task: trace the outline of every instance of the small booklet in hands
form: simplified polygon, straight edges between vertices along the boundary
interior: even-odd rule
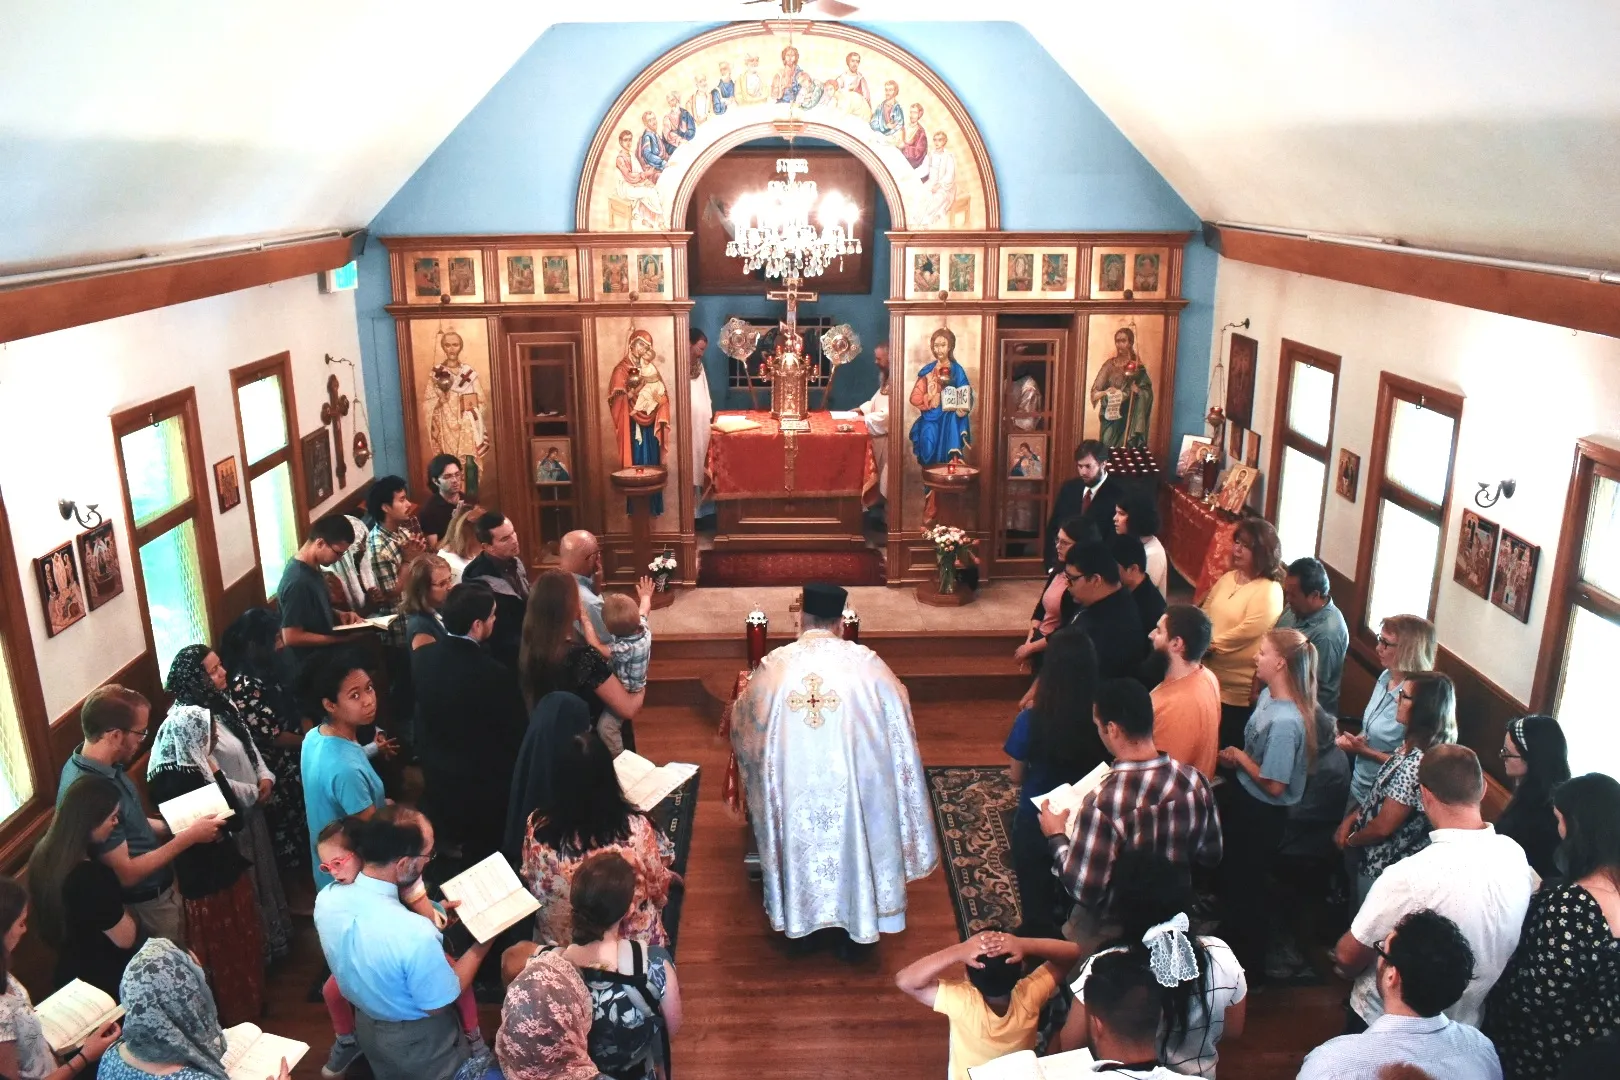
[[[308,1044],[288,1038],[267,1033],[251,1023],[243,1023],[224,1030],[226,1050],[221,1060],[230,1080],[272,1080],[280,1076],[282,1060],[286,1061],[289,1070],[294,1069],[310,1048]]]
[[[1038,810],[1046,803],[1052,813],[1060,814],[1067,809],[1072,816],[1078,813],[1086,798],[1100,786],[1110,771],[1110,765],[1105,762],[1097,765],[1092,771],[1075,783],[1065,783],[1042,795],[1032,797],[1032,801]]]
[[[35,1006],[34,1011],[46,1041],[59,1057],[83,1045],[89,1037],[124,1015],[125,1009],[102,990],[81,980],[75,979]]]
[[[1039,1058],[1033,1051],[1025,1050],[1006,1055],[967,1070],[970,1080],[1068,1080],[1079,1077],[1096,1075],[1092,1067],[1097,1061],[1088,1049],[1083,1048],[1063,1053]]]
[[[235,813],[227,801],[217,782],[212,781],[203,786],[160,804],[157,809],[172,833],[177,835],[192,824],[205,817],[214,816],[224,819],[233,817]]]
[[[641,812],[646,813],[698,772],[698,765],[672,762],[663,766],[656,766],[649,760],[627,749],[614,759],[615,770],[626,799]]]
[[[479,943],[487,943],[502,932],[538,910],[539,902],[524,886],[502,854],[497,851],[460,874],[444,882],[440,887],[445,899],[457,902],[456,916]]]

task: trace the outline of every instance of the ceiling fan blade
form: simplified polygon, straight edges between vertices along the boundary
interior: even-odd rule
[[[809,6],[814,8],[820,13],[828,17],[837,19],[846,18],[856,13],[860,10],[857,6],[841,2],[841,0],[810,0]]]

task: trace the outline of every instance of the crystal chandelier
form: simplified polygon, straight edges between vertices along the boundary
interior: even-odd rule
[[[772,180],[764,191],[741,196],[732,210],[733,239],[727,243],[726,255],[743,258],[745,274],[763,268],[768,278],[801,279],[821,275],[834,260],[863,251],[861,243],[853,235],[860,208],[838,192],[829,192],[816,206],[818,194],[815,182],[796,178],[808,172],[808,161],[802,158],[777,159],[775,172],[787,176],[786,180]]]

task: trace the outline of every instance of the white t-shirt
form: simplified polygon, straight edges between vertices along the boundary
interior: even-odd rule
[[[1155,536],[1142,537],[1147,564],[1144,570],[1162,596],[1168,597],[1168,564],[1167,555],[1161,541]],[[1148,627],[1149,632],[1154,628]]]
[[[1222,1036],[1226,1009],[1245,999],[1247,978],[1229,946],[1220,938],[1200,935],[1196,940],[1204,948],[1208,964],[1206,995],[1202,998],[1195,996],[1190,1000],[1187,1032],[1177,1043],[1164,1048],[1163,1063],[1178,1075],[1216,1077],[1217,1044]],[[1125,951],[1123,946],[1099,951],[1085,961],[1071,987],[1078,1001],[1084,1005],[1083,987],[1096,957],[1104,953]]]
[[[1375,881],[1350,929],[1355,940],[1369,947],[1381,943],[1407,914],[1429,908],[1455,922],[1472,949],[1476,960],[1473,977],[1459,1001],[1444,1012],[1449,1018],[1478,1028],[1483,1017],[1485,1000],[1515,950],[1529,902],[1540,882],[1519,845],[1487,824],[1482,830],[1438,829],[1430,832],[1430,846],[1387,867]],[[1369,1025],[1384,1013],[1374,963],[1357,977],[1349,998],[1354,1011]]]

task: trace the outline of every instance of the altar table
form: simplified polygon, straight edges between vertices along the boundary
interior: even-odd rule
[[[1201,602],[1214,582],[1229,569],[1232,537],[1239,519],[1234,515],[1194,498],[1181,488],[1167,485],[1161,487],[1161,518],[1166,529],[1162,539],[1171,565],[1194,586],[1194,603]]]
[[[716,501],[718,520],[715,548],[760,551],[862,549],[864,545],[861,525],[862,509],[878,500],[878,476],[866,427],[863,420],[835,420],[827,411],[809,414],[809,431],[785,433],[767,411],[741,413],[760,426],[739,432],[712,431],[705,471],[705,499]]]

